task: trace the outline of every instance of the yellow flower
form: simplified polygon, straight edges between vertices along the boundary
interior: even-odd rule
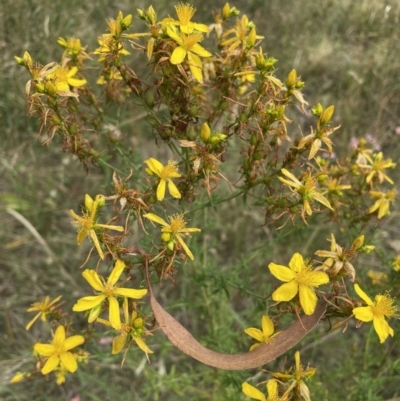
[[[397,314],[397,308],[393,304],[394,300],[387,293],[383,295],[375,295],[375,301],[372,301],[364,291],[362,291],[358,284],[355,284],[354,288],[359,297],[363,299],[368,306],[362,307],[357,307],[353,309],[353,313],[357,319],[364,322],[368,322],[372,321],[374,328],[378,335],[381,343],[385,341],[390,334],[393,338],[394,332],[385,319],[385,317],[394,317],[398,318]]]
[[[180,31],[186,34],[191,34],[195,30],[207,33],[209,30],[208,26],[204,24],[200,24],[196,23],[190,21],[196,11],[196,8],[189,4],[180,3],[175,6],[179,22],[175,22],[169,21],[175,25],[179,25]]]
[[[387,282],[388,276],[388,275],[382,272],[376,271],[372,269],[369,269],[368,273],[367,271],[367,276],[372,279],[372,284],[377,285],[381,285],[385,282]]]
[[[64,91],[69,91],[71,87],[79,87],[84,85],[88,82],[84,79],[78,79],[74,77],[78,71],[78,68],[75,66],[71,68],[59,66],[57,66],[52,72],[46,75],[46,80],[54,80],[55,86],[56,86],[56,90],[58,94]]]
[[[383,152],[378,153],[373,155],[372,165],[359,164],[359,167],[364,168],[371,170],[367,176],[366,182],[370,184],[375,175],[378,177],[379,184],[385,180],[391,184],[394,184],[393,180],[388,177],[384,172],[388,168],[394,168],[397,164],[392,162],[392,159],[383,160]]]
[[[285,266],[270,263],[268,267],[273,275],[280,280],[287,283],[282,285],[271,295],[274,301],[282,302],[282,301],[286,302],[292,300],[299,292],[299,301],[306,315],[310,315],[314,312],[317,302],[317,297],[314,288],[329,282],[329,277],[325,272],[317,271],[312,271],[310,266],[305,263],[301,254],[295,252],[289,263],[289,268]]]
[[[392,266],[393,266],[395,271],[400,271],[400,256],[399,254],[393,262],[392,261]]]
[[[60,300],[62,296],[59,296],[52,301],[50,303],[50,298],[51,297],[47,296],[44,300],[37,302],[33,303],[31,307],[26,311],[31,312],[33,312],[38,311],[37,315],[26,325],[26,330],[29,330],[36,320],[40,317],[43,322],[45,322],[47,314],[50,314],[56,307],[56,303]]]
[[[59,326],[56,330],[53,340],[50,344],[46,344],[36,343],[34,346],[34,351],[43,356],[48,357],[48,358],[41,371],[45,375],[58,368],[60,364],[68,371],[72,373],[76,371],[78,366],[75,356],[69,351],[74,348],[84,343],[84,337],[80,335],[75,335],[68,338],[65,337],[65,330],[64,326]]]
[[[130,336],[140,349],[147,354],[152,352],[141,337],[147,333],[144,326],[144,322],[143,318],[138,317],[138,314],[136,310],[133,310],[130,316],[128,306],[128,300],[125,296],[123,307],[125,323],[120,323],[119,327],[114,327],[120,334],[114,338],[112,346],[112,354],[119,354],[126,345],[127,337]],[[110,322],[104,319],[98,318],[97,321],[108,326],[112,326]]]
[[[291,173],[282,167],[281,171],[289,180],[282,177],[277,177],[280,181],[287,185],[300,195],[303,202],[303,206],[304,210],[308,215],[312,215],[312,210],[309,202],[315,200],[332,210],[333,209],[328,200],[321,194],[316,190],[316,181],[310,174],[304,179],[304,183],[302,183]]]
[[[392,190],[385,193],[378,191],[370,191],[370,197],[373,198],[378,198],[378,199],[369,209],[369,213],[373,213],[378,210],[378,219],[380,219],[385,216],[390,214],[389,207],[391,202],[394,202],[397,193],[396,190]]]
[[[190,228],[186,227],[186,223],[183,217],[183,213],[171,216],[169,216],[169,224],[158,216],[152,213],[142,215],[146,218],[159,224],[163,226],[162,230],[162,240],[168,244],[172,243],[174,245],[174,240],[176,239],[190,259],[194,261],[194,256],[185,243],[180,235],[193,232],[198,232],[202,231],[198,228]]]
[[[85,195],[85,209],[83,212],[83,216],[78,216],[73,210],[69,210],[71,215],[77,221],[73,222],[78,226],[78,232],[77,241],[79,245],[82,243],[83,239],[87,236],[92,240],[98,252],[101,259],[104,259],[104,254],[102,250],[98,239],[95,230],[98,228],[103,228],[123,232],[124,228],[121,226],[110,225],[100,224],[96,223],[96,217],[97,209],[105,204],[105,198],[101,195],[97,195],[94,201],[89,195]]]
[[[309,380],[314,375],[317,369],[310,367],[304,368],[300,363],[300,353],[298,350],[295,354],[295,368],[293,373],[272,373],[273,377],[274,377],[283,381],[293,381],[289,387],[284,394],[282,398],[286,398],[295,387],[296,393],[296,399],[301,399],[305,401],[311,401],[311,395],[309,390],[303,379]]]
[[[263,314],[262,319],[262,331],[256,328],[248,328],[244,330],[246,334],[260,342],[256,343],[251,346],[250,351],[256,348],[262,343],[270,343],[273,338],[281,332],[274,333],[274,327],[273,323],[269,317]]]
[[[66,48],[62,56],[62,59],[69,58],[75,60],[79,63],[86,59],[90,59],[89,55],[85,52],[86,48],[81,45],[80,39],[72,37],[65,39],[61,37],[56,41],[61,47]]]
[[[198,43],[202,40],[203,36],[201,33],[194,33],[187,35],[182,32],[179,35],[172,24],[167,27],[167,35],[174,40],[179,46],[175,48],[171,56],[170,61],[173,65],[181,64],[187,56],[190,70],[194,77],[199,83],[203,82],[202,65],[201,57],[210,57],[213,55],[206,50]]]
[[[181,195],[175,184],[173,182],[171,178],[177,178],[182,177],[178,172],[177,163],[173,161],[169,161],[167,165],[163,166],[159,161],[153,158],[148,159],[143,162],[147,164],[146,172],[150,175],[157,175],[160,179],[157,189],[157,200],[161,201],[164,199],[167,183],[169,192],[174,198],[180,199]]]
[[[77,312],[91,310],[89,317],[89,323],[93,322],[99,315],[101,311],[101,305],[105,299],[108,299],[109,307],[109,320],[113,328],[117,328],[121,326],[119,306],[116,296],[121,296],[135,299],[139,299],[143,297],[147,294],[147,289],[139,289],[121,288],[116,285],[125,267],[125,263],[121,260],[118,259],[115,264],[114,268],[108,278],[107,282],[93,270],[86,269],[82,274],[92,287],[92,288],[101,293],[96,295],[84,297],[78,300],[76,304],[73,307],[73,311]]]
[[[287,399],[286,396],[279,398],[278,395],[278,390],[277,381],[273,379],[267,381],[266,387],[268,395],[267,399],[264,394],[259,390],[255,387],[246,382],[242,382],[242,390],[245,395],[253,399],[261,401],[279,401],[279,400],[283,401]]]

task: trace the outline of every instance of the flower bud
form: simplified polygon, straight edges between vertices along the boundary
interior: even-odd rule
[[[210,140],[210,143],[214,145],[218,144],[223,141],[227,138],[227,135],[219,133],[213,135]]]
[[[246,39],[246,45],[247,49],[250,49],[254,47],[256,40],[256,32],[255,28],[252,28],[249,34]]]
[[[143,327],[144,323],[144,322],[143,318],[136,318],[133,323],[134,328],[139,328]]]
[[[358,237],[353,241],[351,248],[356,250],[359,249],[362,245],[364,241],[364,235],[362,235]]]
[[[161,234],[161,240],[164,242],[169,242],[171,239],[171,233],[165,232]]]
[[[323,108],[321,104],[319,102],[318,104],[311,108],[311,112],[314,116],[319,117],[323,111]]]
[[[211,131],[207,123],[203,123],[200,135],[201,139],[205,144],[208,143],[209,140],[211,135]]]
[[[297,79],[297,73],[295,69],[294,69],[292,70],[291,70],[286,79],[286,85],[288,89],[290,89],[294,87],[296,83]]]
[[[334,106],[332,105],[325,109],[320,116],[319,122],[321,126],[323,126],[329,123],[333,115],[334,111]]]
[[[156,23],[157,15],[153,7],[150,5],[147,10],[147,15],[149,22],[153,25],[157,24]]]

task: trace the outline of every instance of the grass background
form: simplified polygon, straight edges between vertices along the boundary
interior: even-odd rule
[[[252,377],[255,383],[267,377],[258,371],[232,372],[217,371],[193,361],[171,346],[160,332],[150,344],[155,353],[149,366],[139,350],[130,350],[122,370],[119,365],[121,358],[110,356],[109,347],[92,344],[88,350],[93,354],[87,367],[82,366],[62,387],[44,379],[10,386],[8,382],[16,371],[32,368],[31,345],[44,337],[40,324],[27,333],[24,328],[30,317],[26,311],[30,304],[48,294],[55,296],[62,293],[67,306],[88,291],[78,271],[89,245],[77,249],[75,231],[70,222],[69,209],[78,210],[85,193],[107,192],[110,188],[106,170],[91,167],[89,175],[84,175],[78,161],[61,151],[55,142],[46,148],[37,138],[38,124],[33,118],[26,119],[24,88],[28,76],[14,61],[15,54],[21,56],[25,50],[44,64],[60,58],[61,52],[55,41],[60,36],[80,36],[93,50],[98,35],[105,31],[105,19],[116,16],[118,10],[135,15],[136,8],[147,8],[151,3],[126,1],[2,0],[0,6],[0,198],[1,227],[0,332],[0,397],[4,400],[71,400],[78,395],[81,400],[137,399],[143,400],[235,400],[246,399],[240,392],[241,382]],[[284,77],[294,67],[306,82],[305,92],[309,103],[336,104],[335,120],[343,126],[335,136],[338,153],[345,151],[352,137],[371,135],[388,157],[399,160],[400,94],[400,4],[396,0],[386,1],[366,0],[298,1],[261,0],[230,2],[256,23],[257,33],[265,36],[262,49],[278,59],[278,76]],[[166,281],[160,300],[204,344],[224,352],[244,351],[249,345],[242,328],[259,325],[259,317],[266,307],[261,298],[270,291],[271,285],[266,277],[266,266],[271,261],[286,264],[293,252],[299,251],[308,257],[325,245],[329,227],[325,223],[307,228],[300,224],[277,232],[262,226],[263,216],[259,211],[242,207],[240,199],[217,209],[207,209],[191,217],[191,226],[203,228],[202,235],[192,239],[191,247],[196,255],[196,261],[184,267],[185,279],[177,276],[178,288]],[[328,325],[322,326],[298,346],[304,363],[317,367],[317,376],[309,383],[314,400],[360,400],[371,401],[400,399],[399,325],[393,322],[395,337],[381,346],[368,324],[357,330],[351,325],[344,335],[339,331],[327,333]],[[383,250],[383,258],[373,255],[356,259],[358,275],[365,275],[370,267],[390,274],[390,280],[396,280],[388,261],[400,253],[398,215],[396,210],[368,239]],[[129,137],[134,165],[141,166],[140,151],[150,154],[161,152],[149,137],[145,120],[124,127],[124,134]],[[211,12],[225,3],[206,0],[193,2],[198,9],[196,21],[212,22]],[[172,12],[174,3],[156,1],[152,3],[161,18]],[[31,224],[32,229],[19,221],[7,209],[15,210]],[[283,358],[265,367],[273,372],[281,369]],[[350,235],[338,232],[338,243],[348,243]],[[395,293],[399,294],[399,280],[392,281]],[[287,366],[292,364],[294,350],[289,352]],[[398,169],[390,175],[399,183]],[[134,27],[144,26],[135,19]],[[307,128],[309,123],[305,119],[300,122]]]

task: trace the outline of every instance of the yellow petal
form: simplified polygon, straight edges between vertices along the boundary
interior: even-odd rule
[[[283,168],[282,167],[281,171],[285,176],[291,180],[298,186],[302,186],[301,182],[291,173],[287,170]]]
[[[89,296],[79,299],[75,305],[73,306],[72,310],[77,312],[84,311],[91,309],[99,305],[105,300],[106,296],[106,295],[102,294],[101,295],[91,296]]]
[[[84,343],[85,341],[84,337],[80,335],[75,335],[70,337],[69,337],[65,340],[64,345],[64,350],[67,351],[68,351]]]
[[[162,201],[163,200],[165,196],[166,184],[166,180],[164,179],[160,179],[160,181],[157,187],[157,191],[156,196],[157,194],[157,199],[158,201]]]
[[[138,337],[133,337],[134,340],[141,350],[147,354],[148,353],[153,353],[153,352],[145,343],[142,338]]]
[[[127,298],[140,299],[144,297],[147,293],[148,292],[147,289],[139,289],[141,290],[136,289],[122,288],[118,288],[114,290],[114,294],[127,297]]]
[[[60,353],[60,358],[63,365],[68,371],[72,373],[76,371],[78,366],[77,363],[76,359],[71,352],[65,352],[61,354]]]
[[[354,286],[355,292],[356,290],[357,295],[365,301],[367,305],[372,306],[375,304],[373,302],[366,293],[362,290],[358,284],[355,284]]]
[[[263,333],[262,331],[256,328],[248,328],[243,331],[246,333],[246,334],[260,342],[264,342],[264,338]]]
[[[167,179],[168,185],[168,189],[171,196],[177,199],[180,199],[181,197],[181,195],[178,189],[171,179]]]
[[[184,60],[186,56],[187,52],[182,46],[178,46],[180,47],[175,48],[171,56],[170,60],[171,64],[178,65],[176,64],[181,64]]]
[[[315,191],[312,194],[312,196],[314,199],[328,208],[332,210],[334,210],[327,199],[322,195]]]
[[[273,300],[281,302],[282,301],[289,301],[295,297],[298,291],[298,283],[294,280],[291,281],[282,285],[276,290],[274,292],[272,295]]]
[[[70,86],[75,87],[79,87],[84,85],[88,82],[84,79],[68,78],[68,80],[67,81]]]
[[[276,263],[270,263],[268,266],[270,270],[271,274],[281,281],[288,282],[292,280],[296,277],[296,272],[292,270],[285,266],[274,264]]]
[[[387,338],[390,334],[393,338],[394,333],[393,329],[389,326],[388,322],[385,319],[383,315],[375,315],[373,318],[373,324],[374,328],[378,335],[380,340],[380,343],[383,343]]]
[[[90,285],[93,288],[97,291],[103,292],[102,291],[104,290],[104,286],[98,275],[96,271],[89,269],[87,269],[81,274]]]
[[[29,330],[42,313],[40,311],[26,326],[26,330]]]
[[[190,48],[191,53],[192,52],[195,53],[199,56],[204,57],[210,57],[213,55],[209,52],[199,44],[197,43]]]
[[[300,303],[306,315],[312,315],[315,310],[318,298],[314,290],[308,286],[299,284],[299,297]]]
[[[245,395],[251,398],[261,401],[266,401],[266,398],[264,394],[259,390],[253,386],[246,382],[242,383],[242,390]]]
[[[192,74],[197,81],[201,83],[203,82],[202,65],[200,58],[194,54],[190,52],[188,52],[189,67]]]
[[[112,285],[114,285],[119,279],[124,270],[125,266],[125,263],[121,260],[118,259],[109,277],[108,276],[107,284]]]
[[[99,255],[102,260],[104,259],[104,254],[102,250],[96,234],[94,230],[92,228],[88,233],[94,244],[96,249],[97,250]]]
[[[329,277],[325,272],[319,271],[310,271],[308,272],[307,273],[307,285],[311,287],[317,287],[321,285],[325,284],[329,282]],[[339,262],[342,263],[344,262]]]
[[[175,236],[184,250],[188,257],[192,260],[194,260],[194,257],[192,253],[189,249],[186,244],[183,240],[179,234],[175,234]]]
[[[356,318],[356,319],[360,320],[364,322],[369,322],[373,320],[374,316],[372,308],[369,306],[365,307],[358,307],[353,309],[353,311],[352,311]]]
[[[297,273],[298,273],[303,269],[304,265],[304,260],[301,254],[299,253],[295,253],[292,257],[289,263],[289,265],[290,269]]]
[[[41,370],[42,374],[47,374],[56,369],[59,364],[59,357],[56,355],[51,355]]]
[[[56,343],[58,343],[59,344],[64,342],[65,340],[65,330],[64,326],[58,326],[56,330],[54,335],[53,344]]]
[[[126,334],[121,334],[119,335],[113,339],[112,348],[112,354],[117,354],[122,351],[123,348],[125,347],[127,336]]]
[[[109,298],[108,296],[109,302],[109,320],[113,328],[118,329],[120,329],[121,325],[119,306],[118,302],[116,298],[112,296],[110,296]]]
[[[142,216],[148,219],[166,227],[169,227],[170,225],[166,223],[163,219],[156,215],[152,213],[147,213]]]
[[[55,351],[54,346],[50,344],[42,344],[38,343],[34,345],[34,351],[38,353],[40,355],[45,356],[47,357],[52,355]]]
[[[144,161],[144,163],[146,163],[150,171],[157,175],[158,176],[160,176],[161,172],[164,167],[159,161],[153,158],[150,158]]]
[[[277,384],[276,380],[272,379],[270,380],[268,380],[267,385],[268,398],[272,400],[275,398],[276,400],[277,398],[278,393],[277,388]]]
[[[272,321],[268,316],[264,315],[262,317],[262,331],[266,340],[268,338],[273,334],[274,330],[274,325]]]

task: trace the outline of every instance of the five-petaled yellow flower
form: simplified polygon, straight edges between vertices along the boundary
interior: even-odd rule
[[[150,175],[157,175],[160,179],[157,189],[157,200],[160,201],[164,200],[167,183],[169,192],[174,198],[180,199],[181,195],[175,184],[173,182],[171,178],[177,178],[181,177],[178,171],[177,163],[170,160],[166,166],[164,166],[157,160],[153,158],[149,158],[143,162],[147,164],[146,172]]]
[[[187,56],[191,73],[197,81],[203,83],[202,64],[200,57],[210,57],[213,55],[205,49],[198,43],[203,39],[203,35],[200,33],[194,33],[187,35],[182,32],[179,34],[171,23],[167,28],[167,35],[174,40],[178,45],[173,51],[170,60],[171,64],[177,65],[182,63]]]
[[[248,328],[244,330],[246,334],[260,342],[256,343],[251,346],[250,351],[256,348],[262,343],[271,343],[271,340],[281,332],[274,333],[274,327],[273,323],[269,317],[263,314],[262,319],[262,330],[255,328]]]
[[[314,312],[317,302],[317,297],[314,288],[329,282],[329,276],[324,272],[311,270],[311,266],[305,263],[301,254],[295,252],[289,263],[289,268],[285,266],[270,263],[268,267],[273,275],[280,280],[286,282],[271,294],[274,301],[283,302],[291,301],[299,292],[299,301],[306,315],[310,315]]]
[[[123,309],[125,322],[124,323],[120,323],[119,327],[113,327],[120,333],[113,339],[112,348],[112,354],[116,354],[120,353],[125,346],[128,338],[129,337],[136,343],[141,350],[147,354],[153,352],[146,344],[142,338],[142,336],[146,334],[146,331],[144,325],[144,319],[138,316],[137,310],[133,310],[131,314],[129,314],[129,310],[128,299],[125,297],[123,305]],[[97,321],[108,326],[112,326],[110,322],[104,319],[98,318]]]
[[[119,304],[116,296],[129,297],[127,298],[139,299],[143,297],[147,294],[147,289],[139,289],[121,288],[116,285],[125,267],[125,263],[121,260],[117,260],[113,270],[108,278],[107,282],[93,270],[86,269],[82,274],[83,276],[94,289],[101,293],[97,295],[84,297],[78,300],[76,304],[73,307],[73,311],[77,312],[91,310],[88,321],[91,323],[98,317],[101,311],[101,306],[104,300],[108,298],[109,308],[109,320],[113,328],[117,328],[121,327]]]
[[[76,371],[78,366],[75,356],[69,351],[74,348],[84,343],[84,337],[80,335],[75,335],[68,338],[65,337],[65,330],[64,326],[59,326],[56,330],[53,340],[50,344],[46,344],[36,343],[34,346],[34,351],[43,356],[48,357],[48,359],[41,370],[42,374],[47,374],[56,369],[60,364],[67,370],[72,373]]]
[[[333,210],[333,209],[329,202],[322,194],[318,192],[316,188],[317,182],[310,174],[306,176],[303,183],[298,180],[295,176],[286,169],[282,168],[281,171],[288,179],[282,177],[278,177],[279,180],[290,187],[292,190],[300,195],[303,202],[303,207],[307,215],[312,215],[312,211],[310,201],[315,200],[330,209]]]
[[[37,302],[33,303],[31,307],[26,311],[31,312],[33,312],[38,311],[37,315],[26,325],[26,330],[29,330],[31,327],[40,316],[43,322],[47,321],[46,320],[46,316],[57,306],[55,304],[60,300],[62,296],[59,296],[52,301],[50,303],[50,298],[51,297],[47,296],[44,300]]]
[[[84,85],[88,82],[84,79],[74,78],[79,69],[75,66],[70,68],[67,67],[57,66],[52,72],[46,75],[46,79],[55,81],[56,89],[57,93],[60,93],[64,91],[69,91],[71,87],[79,87]]]
[[[378,191],[370,191],[370,197],[379,199],[369,208],[369,213],[373,213],[378,210],[378,220],[385,216],[391,214],[389,209],[390,203],[393,203],[397,194],[396,190],[391,190],[385,193]]]
[[[180,235],[193,232],[198,232],[202,231],[198,228],[192,228],[186,227],[186,223],[183,217],[183,213],[171,216],[169,216],[169,224],[164,220],[160,217],[152,213],[142,215],[146,218],[159,224],[163,226],[162,230],[162,240],[168,244],[172,243],[173,245],[175,239],[177,240],[185,252],[191,260],[194,260],[194,256],[185,243]]]
[[[286,400],[286,397],[279,398],[278,393],[278,387],[276,379],[272,379],[267,381],[266,387],[268,395],[267,399],[264,394],[259,390],[255,387],[246,382],[242,382],[242,390],[245,395],[253,399],[261,401],[277,401],[282,400],[280,401]]]
[[[397,317],[397,308],[393,304],[394,300],[387,294],[375,296],[375,301],[372,301],[366,293],[362,290],[357,283],[354,287],[357,294],[366,302],[367,306],[363,307],[357,307],[352,310],[357,320],[368,322],[372,321],[374,328],[378,335],[381,343],[385,341],[390,334],[393,338],[394,332],[385,319],[385,317]]]
[[[72,209],[70,211],[71,216],[77,220],[73,223],[78,226],[78,232],[77,241],[79,245],[82,243],[83,239],[87,236],[92,240],[98,252],[101,259],[104,259],[104,254],[102,250],[98,239],[96,233],[95,229],[102,228],[123,232],[124,228],[120,226],[101,224],[96,223],[96,217],[97,211],[100,206],[104,205],[106,199],[101,195],[97,195],[94,201],[90,196],[86,194],[85,197],[85,209],[83,212],[83,216],[78,216]]]

